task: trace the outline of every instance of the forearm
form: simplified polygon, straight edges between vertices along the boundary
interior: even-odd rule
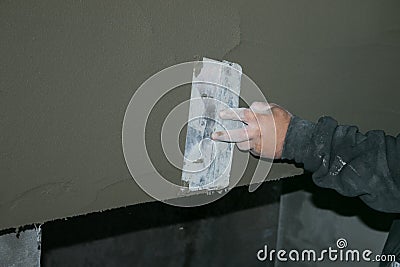
[[[346,196],[358,196],[367,204],[374,209],[387,212],[400,212],[400,137],[386,136],[383,131],[371,131],[366,134],[361,134],[356,126],[338,126],[336,121],[329,117],[322,117],[316,124],[295,116],[291,120],[286,137],[283,151],[282,158],[293,160],[299,163],[303,163],[306,170],[313,172],[313,179],[316,184],[322,187],[331,188]]]

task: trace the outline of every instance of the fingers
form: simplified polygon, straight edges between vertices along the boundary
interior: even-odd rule
[[[228,109],[222,110],[219,114],[219,115],[221,119],[230,120],[237,120],[245,122],[247,122],[253,118],[254,117],[254,113],[249,109],[245,108],[230,108],[232,109]]]
[[[251,108],[233,108],[222,110],[219,114],[219,115],[221,119],[230,120],[235,120],[242,121],[246,123],[255,118],[255,114],[253,113],[265,113],[270,112],[270,110],[274,107],[279,107],[279,106],[273,103],[269,104],[265,102],[253,102],[250,107]]]
[[[236,144],[239,150],[244,151],[248,151],[252,149],[252,146],[250,141],[246,141],[237,143]]]
[[[225,131],[214,132],[211,137],[214,140],[229,142],[235,142],[235,143],[247,141],[252,137],[249,133],[246,128],[240,128],[242,129],[237,129]]]

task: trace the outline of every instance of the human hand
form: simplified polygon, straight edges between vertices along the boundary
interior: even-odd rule
[[[246,125],[242,128],[225,131],[214,132],[211,136],[213,140],[229,142],[235,142],[240,151],[248,151],[257,156],[272,159],[277,159],[281,158],[285,139],[288,128],[292,115],[286,110],[276,104],[268,104],[264,102],[253,102],[250,108],[238,108],[226,109],[220,112],[220,118],[223,119],[238,120],[242,121]],[[276,141],[274,145],[273,139],[274,135]]]

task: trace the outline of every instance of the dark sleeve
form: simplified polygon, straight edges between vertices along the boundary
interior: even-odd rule
[[[287,159],[304,164],[304,169],[313,173],[312,177],[315,184],[321,187],[334,189],[344,196],[358,196],[368,205],[374,209],[385,212],[400,212],[400,135],[396,137],[386,135],[383,131],[374,130],[362,135],[356,126],[341,126],[333,119],[329,117],[322,117],[315,123],[294,116],[291,120],[286,137],[282,155],[282,159]]]

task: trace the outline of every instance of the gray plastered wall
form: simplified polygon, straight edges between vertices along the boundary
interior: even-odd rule
[[[269,101],[278,103],[303,118],[315,120],[322,115],[331,115],[344,124],[356,124],[364,131],[371,129],[385,129],[390,135],[400,132],[398,121],[400,88],[400,5],[398,1],[239,1],[129,1],[125,2],[105,1],[50,1],[40,0],[35,2],[19,1],[0,1],[0,132],[0,229],[119,207],[152,200],[133,181],[124,162],[121,144],[121,131],[124,112],[132,95],[142,82],[158,71],[173,64],[190,60],[199,55],[217,59],[224,59],[241,64],[243,71],[258,84]],[[300,173],[302,171],[286,164],[276,164],[269,176],[284,177]],[[155,130],[161,119],[154,116],[152,123]],[[160,169],[168,169],[159,154]],[[159,148],[155,145],[148,148],[156,155]],[[155,131],[149,137],[157,141],[158,136]],[[175,177],[177,172],[171,171],[170,176]]]

